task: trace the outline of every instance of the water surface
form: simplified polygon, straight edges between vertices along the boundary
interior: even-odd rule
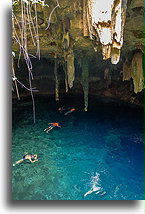
[[[64,116],[57,111],[57,106],[52,98],[43,97],[36,100],[36,123],[33,125],[33,117],[31,109],[31,101],[24,101],[13,106],[13,132],[12,155],[12,163],[22,158],[23,154],[27,152],[31,154],[36,152],[39,156],[39,161],[33,164],[25,162],[12,168],[12,198],[15,200],[136,200],[143,199],[143,114],[141,109],[131,108],[128,106],[117,105],[114,103],[103,103],[95,99],[90,108],[88,112],[83,112],[80,100],[75,98],[75,102],[73,99],[68,100],[69,105],[73,103],[76,107],[77,111],[70,115]],[[43,131],[49,122],[59,122],[62,128],[53,130],[47,134]]]

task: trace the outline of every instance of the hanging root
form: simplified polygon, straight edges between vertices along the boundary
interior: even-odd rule
[[[54,65],[54,69],[55,81],[55,98],[57,102],[59,99],[59,84],[58,79],[57,66],[57,58],[55,57]]]
[[[87,111],[88,109],[88,96],[89,84],[88,79],[89,75],[88,66],[87,60],[83,59],[81,65],[82,63],[82,84],[84,95],[84,110]]]
[[[51,21],[51,17],[56,8],[59,7],[60,8],[59,2],[60,1],[56,0],[57,2],[57,4],[53,9],[50,14],[48,19],[48,23],[46,29],[44,30],[48,30],[48,29],[50,26]]]
[[[17,84],[17,80],[16,82],[17,78],[15,76],[14,63],[13,56],[12,58],[12,69],[14,80],[13,80],[15,84],[16,91],[18,100],[20,100],[20,97]]]
[[[29,84],[29,88],[25,87],[20,81],[19,82],[15,76],[14,72],[13,71],[13,76],[15,79],[14,81],[18,98],[20,97],[19,94],[17,84],[17,82],[23,87],[31,93],[33,109],[34,123],[35,121],[35,105],[33,93],[35,90],[35,92],[38,91],[31,87],[33,86],[32,85],[33,76],[32,69],[32,63],[30,58],[31,54],[28,53],[28,43],[27,38],[28,30],[30,33],[32,42],[36,48],[36,55],[40,60],[40,45],[38,27],[37,7],[36,3],[38,2],[28,1],[21,0],[16,3],[20,4],[21,10],[21,21],[19,20],[20,18],[19,17],[17,18],[12,9],[12,19],[13,33],[13,37],[20,47],[19,55],[18,60],[18,68],[19,66],[19,62],[22,55],[23,55],[25,61],[27,66],[28,72]],[[32,10],[32,5],[34,2],[34,14],[32,17],[31,8]],[[15,6],[15,1],[13,1],[13,6]],[[43,3],[42,7],[44,5],[44,1]],[[36,56],[31,55],[34,57]]]

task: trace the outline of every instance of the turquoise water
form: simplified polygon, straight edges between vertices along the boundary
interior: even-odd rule
[[[117,105],[114,103],[103,103],[93,98],[88,112],[82,111],[82,104],[79,98],[70,99],[66,102],[70,105],[72,102],[77,111],[70,115],[64,116],[55,110],[59,107],[52,98],[43,97],[36,100],[36,124],[33,124],[33,117],[31,109],[31,101],[24,101],[13,105],[13,132],[12,155],[12,163],[22,158],[23,154],[27,152],[31,154],[36,152],[39,156],[39,161],[33,164],[25,162],[21,164],[12,167],[12,198],[15,200],[136,200],[143,199],[143,113],[141,109],[131,108],[127,106]],[[47,134],[43,131],[49,122],[59,122],[62,128],[53,130]],[[61,102],[65,104],[66,100]]]

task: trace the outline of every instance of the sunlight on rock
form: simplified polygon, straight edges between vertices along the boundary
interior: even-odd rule
[[[102,48],[103,59],[106,59],[111,58],[111,60],[112,64],[116,64],[119,62],[120,56],[120,50],[123,44],[123,34],[124,26],[126,15],[126,6],[127,2],[126,1],[118,0],[104,0],[102,5],[102,2],[98,0],[84,0],[84,12],[83,16],[84,26],[84,36],[90,36],[90,39],[94,39],[97,38],[101,44]]]

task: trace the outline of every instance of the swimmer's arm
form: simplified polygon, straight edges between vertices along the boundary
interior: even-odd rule
[[[94,191],[90,190],[88,192],[84,194],[84,197],[88,196],[87,195],[92,193]]]
[[[33,163],[39,160],[37,159],[31,162],[32,163]]]
[[[23,162],[24,160],[25,159],[21,159],[17,161],[16,160],[15,164],[18,164]]]
[[[30,157],[29,161],[32,163],[36,162],[37,160],[38,162],[38,159],[34,160],[33,161]]]
[[[46,128],[43,130],[46,131],[52,128],[51,126]]]
[[[72,112],[70,111],[67,112],[63,115],[66,115]]]
[[[50,131],[55,127],[53,125],[52,127],[48,127],[46,132],[48,133]]]

